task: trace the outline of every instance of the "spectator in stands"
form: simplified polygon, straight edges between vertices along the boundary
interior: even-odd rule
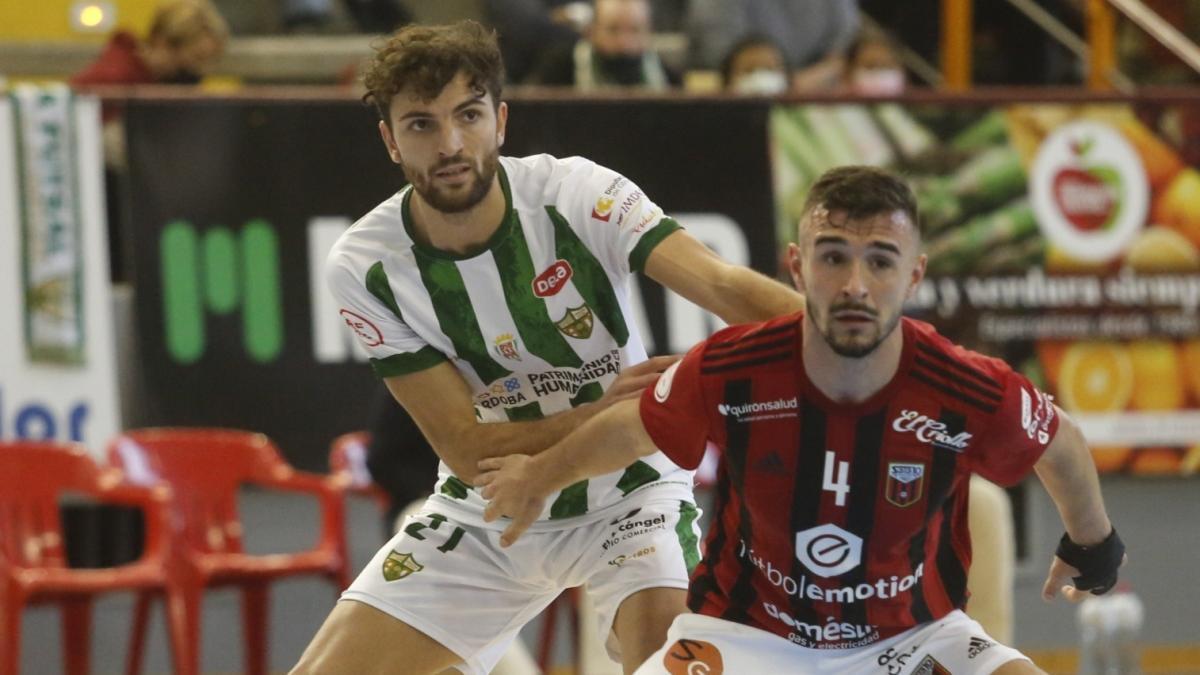
[[[660,90],[679,84],[681,79],[666,68],[651,48],[652,22],[651,6],[647,0],[595,0],[593,21],[586,31],[586,36],[572,47],[555,50],[547,55],[529,80],[532,84],[569,85],[581,90],[590,90],[611,86],[637,87]]]
[[[227,44],[229,32],[226,22],[208,0],[170,0],[161,5],[154,15],[147,38],[143,41],[124,29],[115,32],[96,60],[70,80],[74,85],[124,85],[157,83],[196,84],[220,58]],[[106,121],[116,112],[105,110]]]
[[[847,52],[844,84],[846,88],[856,93],[871,95],[896,95],[903,92],[907,84],[906,72],[891,40],[887,35],[876,29],[864,28]]]
[[[783,50],[788,64],[793,68],[792,83],[797,89],[806,90],[834,87],[841,81],[844,60],[843,53],[858,31],[860,22],[857,0],[692,0],[686,21],[689,44],[689,67],[712,70],[718,67],[722,59],[742,37],[751,34],[759,34],[772,38]]]
[[[487,23],[496,30],[508,80],[513,83],[526,81],[549,53],[570,49],[579,39],[593,17],[591,2],[555,0],[485,0]]]
[[[788,88],[789,73],[785,56],[781,48],[771,38],[755,34],[745,37],[736,43],[722,61],[721,66],[722,83],[726,91],[747,94],[773,95],[785,92]]]

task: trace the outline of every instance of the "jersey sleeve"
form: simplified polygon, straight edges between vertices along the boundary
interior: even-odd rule
[[[428,344],[404,322],[401,310],[395,299],[381,262],[376,262],[363,274],[358,274],[335,253],[327,260],[326,271],[327,283],[339,309],[340,318],[356,336],[367,352],[373,370],[380,379],[424,370],[447,360],[444,354]]]
[[[576,229],[592,250],[604,256],[606,267],[624,272],[641,272],[650,253],[657,244],[682,226],[665,214],[634,182],[614,171],[588,161],[574,168],[565,182],[559,201],[569,222],[575,224]]]
[[[692,470],[699,466],[704,455],[709,435],[709,417],[700,372],[700,367],[705,343],[701,343],[689,351],[684,358],[674,364],[663,373],[654,386],[645,388],[640,401],[640,415],[644,426],[657,447],[681,468]]]
[[[1002,363],[991,374],[1004,385],[1002,399],[995,413],[987,420],[979,443],[969,453],[972,470],[991,481],[1003,486],[1015,484],[1027,475],[1056,434],[1059,422],[1052,397],[1040,391],[1026,378]]]

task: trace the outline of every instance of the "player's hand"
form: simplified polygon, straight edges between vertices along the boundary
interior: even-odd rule
[[[664,355],[650,358],[643,362],[622,370],[600,400],[601,404],[607,406],[622,400],[639,396],[646,387],[655,383],[662,372],[681,359],[682,355]]]
[[[474,481],[474,486],[482,488],[481,497],[490,500],[484,512],[484,522],[492,522],[504,515],[513,520],[501,535],[501,547],[511,546],[541,514],[545,506],[547,494],[552,491],[541,487],[541,474],[533,470],[530,455],[514,454],[502,457],[488,458],[477,463],[480,472]]]
[[[1048,575],[1042,590],[1042,596],[1045,601],[1050,602],[1054,600],[1060,592],[1069,601],[1073,603],[1079,602],[1093,594],[1089,591],[1080,589],[1075,586],[1073,579],[1080,575],[1080,571],[1055,555],[1051,563]],[[1128,560],[1128,555],[1122,557],[1121,565],[1123,566]]]

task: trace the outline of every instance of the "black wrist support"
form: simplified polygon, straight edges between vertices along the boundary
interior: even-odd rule
[[[1118,571],[1124,557],[1125,547],[1114,527],[1112,531],[1101,543],[1089,546],[1083,546],[1075,543],[1064,532],[1056,551],[1056,556],[1080,571],[1080,575],[1072,578],[1077,589],[1089,591],[1096,595],[1102,595],[1111,589],[1117,581]]]

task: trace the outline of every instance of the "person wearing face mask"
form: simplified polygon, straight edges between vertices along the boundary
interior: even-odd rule
[[[790,71],[790,88],[800,91],[816,91],[836,86],[841,79],[845,49],[862,24],[857,0],[689,0],[685,26],[688,42],[688,68],[715,69],[738,41],[748,34],[760,34],[770,37],[784,52]]]
[[[902,94],[907,84],[906,73],[890,40],[881,32],[869,29],[864,29],[847,53],[845,86],[853,92],[866,95],[892,96]]]
[[[583,38],[570,47],[548,52],[528,80],[529,84],[552,85],[569,85],[581,90],[591,90],[608,87],[635,87],[662,90],[681,84],[680,78],[665,67],[650,45],[652,33],[652,12],[648,0],[595,0],[593,19]]]
[[[778,44],[768,37],[756,34],[752,34],[742,39],[734,45],[722,61],[721,66],[722,81],[726,91],[740,94],[757,95],[775,95],[783,93],[788,90],[788,70],[785,56]]]

